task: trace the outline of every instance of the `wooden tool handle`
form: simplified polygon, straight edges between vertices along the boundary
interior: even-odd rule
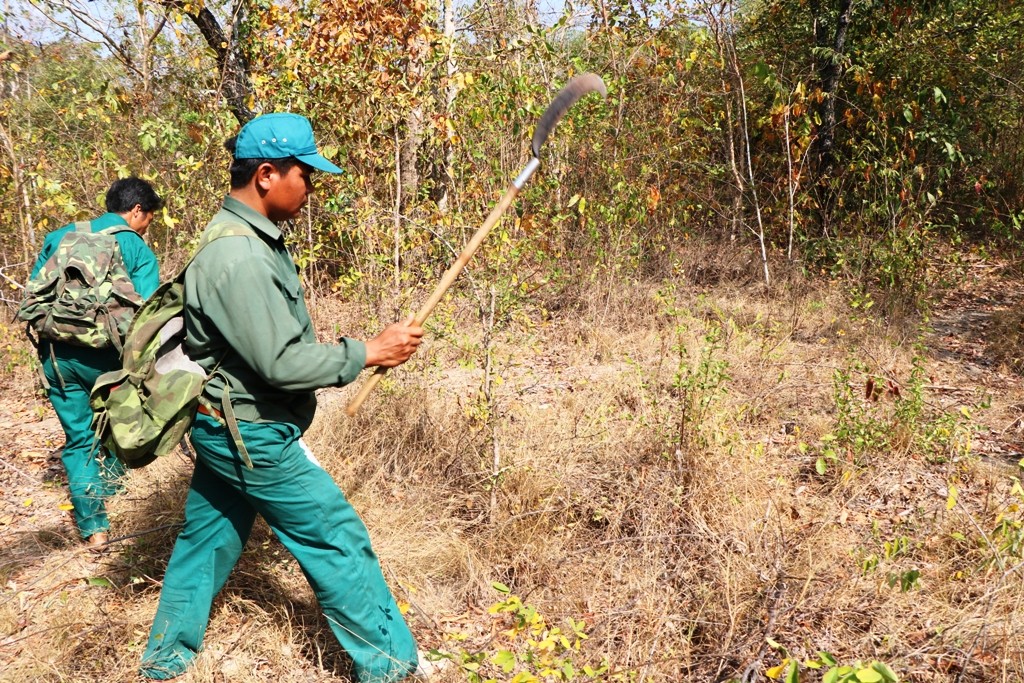
[[[532,158],[525,168],[507,190],[499,202],[493,209],[483,224],[476,232],[455,261],[444,274],[431,295],[408,324],[422,325],[436,305],[440,301],[477,250],[492,228],[511,204],[522,187],[539,165],[537,158]],[[387,367],[377,367],[345,409],[348,416],[354,416],[373,389],[388,371]]]

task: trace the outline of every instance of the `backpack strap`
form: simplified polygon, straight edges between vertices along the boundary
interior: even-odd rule
[[[214,241],[223,237],[238,236],[242,236],[258,238],[257,234],[252,228],[240,223],[230,222],[223,222],[210,225],[201,237],[198,247],[196,251],[196,255],[205,247]]]
[[[258,237],[253,229],[238,223],[233,223],[224,222],[216,224],[211,224],[203,233],[195,250],[174,279],[178,281],[183,281],[185,272],[202,250],[212,242],[224,237],[239,236]]]
[[[73,224],[73,231],[78,232],[102,234],[107,234],[112,235],[123,232],[136,232],[129,225],[114,225],[95,231],[93,230],[91,221],[78,221]]]
[[[226,376],[217,371],[226,354],[225,350],[210,376],[219,374],[224,382],[224,386],[221,398],[224,419],[230,435],[243,461],[251,471],[254,467],[243,441],[230,399],[230,384]],[[192,262],[201,251],[212,242],[223,237],[236,236],[244,236],[259,239],[255,232],[250,228],[241,224],[225,222],[209,226],[203,234],[196,250],[182,269],[178,277],[184,279],[185,273]],[[219,412],[205,397],[200,396],[200,403],[211,409],[212,414]]]
[[[115,235],[124,232],[131,232],[142,238],[134,229],[127,225],[115,225],[104,228],[97,231],[92,231],[92,225],[90,221],[81,221],[73,223],[73,231],[109,235]],[[117,248],[120,249],[119,243]]]
[[[232,407],[230,399],[230,386],[225,379],[225,383],[222,395],[222,405],[226,423],[230,434],[243,461],[251,471],[253,468],[253,464],[241,436],[239,426]]]

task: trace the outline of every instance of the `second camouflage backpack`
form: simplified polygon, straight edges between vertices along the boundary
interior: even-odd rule
[[[135,312],[142,305],[142,299],[136,291],[126,269],[115,233],[131,229],[126,226],[117,226],[94,232],[89,222],[78,222],[63,237],[53,253],[27,285],[17,315],[40,338],[95,348],[113,347],[120,350],[124,336]]]
[[[93,427],[98,442],[130,468],[139,468],[168,453],[180,442],[191,426],[208,375],[202,367],[189,358],[185,349],[186,332],[184,325],[185,290],[184,281],[188,263],[173,280],[163,283],[146,301],[136,315],[126,335],[120,369],[105,373],[98,378],[91,393],[90,403],[94,412]],[[226,236],[247,236],[259,239],[249,227],[226,223],[210,227],[205,233],[193,257],[210,242]]]

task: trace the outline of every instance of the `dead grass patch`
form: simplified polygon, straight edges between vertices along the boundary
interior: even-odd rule
[[[850,371],[849,395],[891,428],[896,398],[887,393],[874,403],[863,397],[868,376],[909,385],[919,336],[917,322],[877,319],[846,307],[841,289],[786,280],[771,296],[737,276],[702,283],[640,283],[581,297],[571,313],[493,335],[490,398],[484,394],[484,330],[470,305],[458,316],[459,348],[432,340],[416,364],[395,374],[353,420],[341,413],[353,389],[323,391],[320,413],[306,440],[365,519],[388,578],[422,644],[457,653],[525,647],[501,634],[508,624],[486,611],[502,597],[490,584],[500,581],[560,629],[569,618],[586,620],[589,638],[573,656],[577,668],[608,659],[611,674],[628,672],[645,681],[764,680],[765,669],[782,661],[768,638],[802,659],[827,649],[841,661],[883,659],[907,681],[1015,681],[1024,678],[1024,659],[1016,636],[1023,628],[1019,507],[1011,463],[926,445],[942,414],[958,412],[960,400],[925,389],[919,420],[885,447],[845,451],[822,476],[815,470],[825,436],[837,432],[837,371]],[[188,465],[176,455],[132,476],[130,491],[111,504],[117,534],[138,534],[94,566],[79,565],[79,549],[63,530],[45,527],[57,541],[22,535],[3,543],[7,585],[0,597],[0,652],[4,681],[59,681],[110,680],[133,680],[187,488]],[[265,526],[258,525],[238,567],[214,607],[205,649],[188,682],[345,680],[347,670],[298,568]],[[973,430],[985,430],[985,412],[973,412]],[[709,368],[717,362],[724,379],[709,382]],[[95,575],[109,578],[110,588],[87,583]],[[339,308],[324,319],[341,320],[348,314]],[[441,680],[465,680],[455,671]]]

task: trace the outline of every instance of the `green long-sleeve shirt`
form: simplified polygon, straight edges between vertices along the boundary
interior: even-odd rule
[[[220,405],[226,378],[229,385],[231,406],[239,420],[292,422],[304,431],[312,421],[316,406],[315,389],[352,382],[365,366],[366,348],[361,341],[343,338],[336,344],[318,344],[309,316],[297,270],[278,227],[255,210],[229,196],[209,225],[231,223],[250,227],[257,237],[233,236],[218,238],[200,251],[185,274],[185,320],[189,355],[209,372],[218,371],[208,383],[204,394],[216,406]]]

